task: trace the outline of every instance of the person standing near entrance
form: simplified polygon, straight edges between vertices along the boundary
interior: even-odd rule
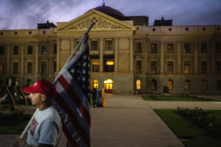
[[[93,88],[92,94],[93,106],[94,108],[96,103],[96,105],[98,104],[95,102],[97,93],[95,88]]]
[[[53,108],[52,103],[52,97],[54,97],[54,94],[56,90],[54,86],[51,82],[44,80],[40,80],[35,82],[35,84],[31,87],[23,87],[23,89],[26,93],[30,93],[29,98],[31,98],[32,104],[36,106],[40,111],[36,114],[31,123],[28,129],[28,132],[27,143],[23,140],[19,138],[18,137],[12,147],[29,147],[33,146],[44,147],[57,147],[59,146],[62,132],[62,124],[61,119],[57,111]]]

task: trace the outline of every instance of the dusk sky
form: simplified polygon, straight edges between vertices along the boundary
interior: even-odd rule
[[[163,15],[165,19],[173,19],[173,25],[221,25],[221,0],[105,0],[105,5],[113,8],[121,12],[126,16],[149,16],[149,26],[153,25],[155,19],[159,20]],[[48,20],[56,25],[57,25],[57,22],[67,22],[71,20],[80,16],[90,9],[97,7],[102,5],[102,0],[1,0],[0,5],[0,30],[27,29],[37,29],[37,23],[44,23]]]

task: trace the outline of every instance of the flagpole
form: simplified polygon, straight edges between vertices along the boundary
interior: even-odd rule
[[[81,40],[76,47],[72,53],[69,58],[66,62],[62,69],[59,73],[58,75],[62,73],[62,72],[65,68],[66,66],[72,58],[77,50],[79,49],[79,47],[84,39],[85,39],[85,36],[86,38],[88,34],[95,23],[93,21],[92,23],[84,35]],[[53,83],[53,85],[56,80],[58,78],[56,77]]]
[[[81,44],[82,42],[88,34],[95,23],[96,22],[92,22],[92,23],[84,35],[81,40],[78,44],[75,49],[72,53],[69,58],[66,62],[62,69],[59,73],[58,75],[64,70],[67,64],[72,58],[77,50]],[[39,110],[38,107],[30,120],[28,124],[24,130],[20,137],[22,139],[27,131],[30,124],[35,115],[38,113]],[[58,78],[56,77],[53,83],[53,85],[56,80]]]

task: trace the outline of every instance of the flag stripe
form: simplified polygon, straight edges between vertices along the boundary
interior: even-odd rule
[[[57,90],[55,95],[57,96],[54,97],[58,104],[62,107],[69,117],[69,118],[75,127],[76,130],[81,137],[88,146],[89,147],[90,145],[90,139],[86,132],[85,131],[77,120],[76,116],[74,115],[72,111],[65,102],[60,95],[60,94],[57,93]]]
[[[69,118],[65,111],[61,108],[63,107],[60,107],[55,100],[54,98],[53,101],[52,100],[54,106],[57,110],[59,113],[64,124],[68,129],[69,133],[70,133],[72,138],[77,141],[78,145],[81,147],[85,147],[87,146],[83,139],[81,139],[81,138],[77,132],[75,128]],[[90,128],[87,124],[88,129],[87,133],[88,132],[89,135],[90,129]],[[56,86],[58,83],[57,81]]]
[[[58,80],[58,81],[67,92],[72,99],[74,101],[81,113],[84,117],[85,119],[88,123],[89,124],[90,124],[90,120],[91,120],[89,112],[87,110],[81,102],[78,96],[74,91],[70,85],[69,87],[69,84],[63,76],[63,75],[59,77]]]
[[[89,107],[90,109],[90,104],[87,97],[86,96],[81,90],[78,84],[77,85],[77,81],[74,80],[76,79],[74,79],[69,71],[66,71],[63,75],[66,80],[72,88],[72,89],[76,91],[76,93],[80,99],[81,101],[81,102],[90,114],[90,110]]]
[[[73,140],[75,139],[71,137],[71,135],[63,122],[62,120],[62,129],[67,138],[70,143],[71,143],[72,147],[79,147],[79,146],[75,140]]]
[[[90,133],[89,135],[90,130],[90,126],[89,125],[82,115],[78,115],[81,113],[78,111],[76,111],[77,106],[76,105],[72,100],[68,94],[63,88],[58,81],[55,86],[57,90],[58,93],[62,93],[62,97],[63,99],[72,111],[78,120],[78,123],[79,121],[81,125],[84,129],[88,135],[89,137]],[[65,110],[61,110],[61,112],[63,111]],[[60,109],[62,109],[61,107]]]

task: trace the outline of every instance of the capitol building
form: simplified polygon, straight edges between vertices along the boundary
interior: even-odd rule
[[[57,26],[49,22],[37,24],[37,29],[11,30],[0,30],[0,90],[10,77],[17,77],[19,85],[32,85],[36,80],[45,79],[53,82],[55,78],[60,71],[90,25],[93,20],[96,23],[89,33],[89,44],[91,64],[91,88],[101,89],[105,88],[107,93],[120,94],[161,94],[165,93],[174,94],[221,94],[221,25],[204,25],[172,26],[172,20],[164,20],[164,18],[155,21],[153,25],[149,26],[149,18],[146,16],[126,16],[116,9],[103,5],[87,11],[82,15],[68,22],[57,22]]]

